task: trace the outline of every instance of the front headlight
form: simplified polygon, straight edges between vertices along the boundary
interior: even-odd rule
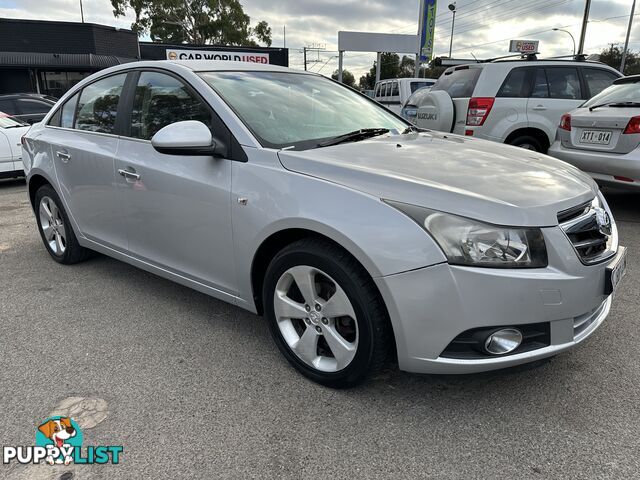
[[[396,208],[414,220],[431,235],[445,253],[450,264],[495,268],[542,268],[548,265],[546,248],[542,231],[538,228],[515,228],[492,225],[467,218],[435,211],[412,205],[384,200],[390,205]]]

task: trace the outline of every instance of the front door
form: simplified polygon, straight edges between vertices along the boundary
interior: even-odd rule
[[[117,186],[124,199],[130,253],[138,259],[231,294],[236,292],[230,207],[231,175],[231,160],[205,156],[182,156],[159,154],[149,143],[154,134],[164,126],[183,120],[199,120],[211,127],[214,136],[224,139],[228,132],[219,131],[225,128],[206,104],[186,85],[178,78],[168,74],[150,71],[140,73],[135,92],[128,135],[121,138],[116,157]]]
[[[51,146],[51,153],[60,188],[60,192],[67,211],[83,235],[89,239],[119,250],[126,250],[126,234],[125,223],[122,216],[122,204],[117,195],[114,183],[114,159],[119,141],[116,132],[116,118],[126,76],[126,73],[107,77],[88,85],[77,95],[68,100],[62,108],[59,125],[45,128],[44,138]]]

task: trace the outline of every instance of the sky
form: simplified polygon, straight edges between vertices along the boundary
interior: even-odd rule
[[[286,45],[290,50],[290,67],[303,69],[302,46],[313,46],[323,48],[321,52],[307,54],[311,61],[308,69],[329,75],[337,68],[337,32],[341,30],[386,33],[417,34],[420,0],[240,0],[253,24],[265,19],[273,29],[273,47],[281,47],[284,43],[283,29],[286,25]],[[531,39],[540,41],[540,50],[543,56],[566,55],[572,53],[573,48],[570,36],[564,32],[552,31],[554,27],[569,30],[578,43],[585,0],[456,0],[456,14],[452,57],[457,58],[488,58],[508,54],[509,39]],[[593,0],[585,44],[586,53],[598,53],[611,43],[624,43],[632,0]],[[0,0],[0,18],[23,18],[74,21],[80,21],[80,0]],[[133,20],[131,11],[127,17],[114,18],[110,0],[83,0],[85,21],[129,28]],[[448,55],[452,16],[447,6],[451,1],[439,0],[436,19],[435,42],[435,55]],[[357,79],[369,69],[375,59],[375,53],[346,52],[343,66],[354,74]],[[637,8],[630,40],[630,49],[640,50],[640,3]]]

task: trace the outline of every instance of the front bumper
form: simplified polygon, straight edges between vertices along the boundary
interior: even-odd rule
[[[619,154],[601,151],[584,150],[567,148],[557,140],[550,148],[548,152],[549,155],[571,164],[592,176],[598,183],[631,189],[640,189],[640,150],[636,149],[626,154]],[[633,182],[616,179],[615,176],[633,180]]]
[[[445,263],[409,272],[377,278],[376,282],[387,305],[394,329],[400,369],[420,373],[462,374],[493,370],[513,366],[555,355],[572,347],[589,337],[608,316],[613,297],[605,295],[606,266],[616,258],[600,264],[587,266],[582,264],[559,227],[543,228],[548,250],[550,267],[539,269],[493,269],[453,266]],[[517,354],[476,359],[446,358],[440,355],[459,334],[473,328],[535,324],[549,321],[550,341],[548,346]]]

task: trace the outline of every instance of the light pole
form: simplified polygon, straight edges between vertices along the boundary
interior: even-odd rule
[[[453,15],[451,31],[450,39],[450,43],[449,58],[451,58],[452,52],[452,47],[454,31],[455,20],[456,10],[456,4],[455,2],[448,5],[449,10],[451,11]]]
[[[629,20],[628,28],[626,36],[625,44],[622,57],[620,69],[620,73],[624,75],[624,71],[626,60],[628,49],[629,39],[631,31],[635,9],[636,4],[636,0],[633,1],[633,2]]]
[[[571,37],[573,44],[573,55],[575,58],[576,52],[576,45],[574,36],[567,30],[557,28],[553,28],[553,31],[558,31],[566,33]]]

